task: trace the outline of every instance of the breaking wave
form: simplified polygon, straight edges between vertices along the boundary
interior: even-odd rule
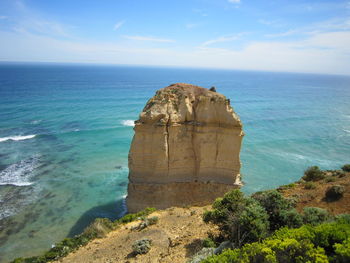
[[[35,135],[26,135],[24,136],[16,136],[4,137],[0,138],[0,142],[4,142],[9,140],[18,141],[24,140],[31,139],[37,136]]]
[[[134,127],[135,125],[133,120],[125,120],[121,121],[121,124],[125,126],[127,126]]]
[[[0,185],[5,185],[26,186],[33,184],[30,180],[33,175],[33,171],[40,165],[39,162],[39,157],[35,156],[24,160],[22,160],[9,166],[2,171],[0,173]]]

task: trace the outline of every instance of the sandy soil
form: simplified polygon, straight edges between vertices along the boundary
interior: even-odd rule
[[[207,232],[211,230],[215,232],[216,228],[212,225],[205,224],[202,219],[203,210],[210,207],[193,207],[189,208],[171,208],[152,213],[149,217],[155,216],[159,217],[159,222],[140,231],[130,229],[134,226],[138,225],[140,221],[133,222],[122,226],[118,229],[109,233],[106,237],[94,240],[85,246],[70,254],[66,257],[56,262],[82,262],[86,263],[91,262],[102,262],[106,263],[115,262],[153,262],[170,262],[174,263],[179,262],[185,262],[194,254],[201,249],[201,239],[207,238]],[[137,239],[148,238],[152,240],[152,245],[151,249],[147,254],[134,256],[132,253],[132,245]]]
[[[334,176],[327,176],[335,179],[335,182],[327,182],[327,178],[316,182],[314,182],[317,188],[313,189],[305,189],[305,184],[301,183],[296,183],[296,186],[290,189],[284,190],[283,194],[288,197],[294,197],[298,200],[296,209],[300,212],[302,211],[304,207],[318,207],[322,208],[327,209],[329,213],[333,214],[333,215],[346,213],[350,213],[350,173],[346,173],[346,176],[342,177]],[[337,201],[331,202],[327,202],[324,197],[328,187],[333,185],[341,185],[345,187],[345,192],[343,198]]]

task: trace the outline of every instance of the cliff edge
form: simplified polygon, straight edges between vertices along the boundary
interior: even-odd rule
[[[177,83],[157,91],[154,97],[149,100],[135,123],[134,134],[129,154],[129,180],[127,202],[128,212],[138,211],[146,207],[164,208],[172,206],[201,205],[209,204],[215,199],[228,191],[241,185],[240,178],[240,169],[241,165],[239,156],[243,134],[241,121],[232,108],[228,99],[223,95],[207,89],[189,84]]]

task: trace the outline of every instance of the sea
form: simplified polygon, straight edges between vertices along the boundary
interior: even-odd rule
[[[339,169],[344,163],[350,163],[350,76],[246,71],[160,67],[61,64],[1,63],[0,68],[0,262],[7,262],[17,257],[27,257],[42,253],[64,238],[78,234],[97,217],[118,218],[126,212],[125,202],[128,180],[128,153],[133,134],[133,125],[148,99],[159,89],[178,82],[189,83],[208,88],[215,86],[216,90],[229,98],[234,109],[243,122],[245,135],[241,152],[243,191],[247,194],[291,183],[299,179],[307,167],[316,165],[323,169]]]

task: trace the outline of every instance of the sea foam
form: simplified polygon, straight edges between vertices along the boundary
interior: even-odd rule
[[[125,126],[127,126],[134,127],[135,125],[133,120],[125,120],[121,121],[121,124]]]
[[[0,173],[0,185],[5,185],[26,186],[33,184],[30,180],[33,174],[33,171],[40,165],[38,156],[33,156],[33,157],[26,159],[20,161],[9,166],[2,171]]]
[[[0,138],[0,142],[4,142],[9,140],[18,141],[24,140],[31,139],[37,136],[35,135],[26,135],[24,136],[16,136],[4,137]]]

